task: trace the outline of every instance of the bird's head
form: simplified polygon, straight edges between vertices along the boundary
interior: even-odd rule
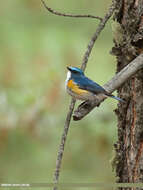
[[[72,78],[77,78],[83,76],[84,74],[82,70],[76,67],[72,67],[71,66],[67,67],[68,71],[66,81],[70,80]]]

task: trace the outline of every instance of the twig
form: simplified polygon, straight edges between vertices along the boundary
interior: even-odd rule
[[[57,188],[56,185],[58,182],[60,171],[62,159],[65,145],[66,140],[68,132],[68,131],[70,124],[71,119],[75,104],[76,101],[73,99],[72,98],[71,104],[70,104],[68,113],[66,119],[64,127],[64,130],[62,135],[61,142],[59,147],[57,159],[56,164],[56,168],[54,174],[54,185],[55,183],[54,190],[58,189]]]
[[[63,13],[58,12],[47,6],[47,5],[44,0],[41,0],[44,6],[47,10],[53,14],[60,16],[68,17],[79,18],[90,18],[99,19],[101,22],[102,18],[101,17],[92,15],[78,15],[80,14],[76,15]]]
[[[59,177],[60,171],[63,155],[65,144],[67,137],[68,132],[71,119],[75,104],[76,101],[73,99],[72,99],[66,119],[62,136],[61,141],[59,148],[56,164],[56,169],[54,175],[54,183],[55,185],[53,190],[57,190],[57,188],[56,184],[58,184]],[[106,23],[112,15],[114,11],[115,7],[115,5],[114,0],[113,0],[112,4],[104,18],[101,20],[98,26],[96,31],[91,39],[89,43],[82,62],[81,69],[84,71],[86,67],[90,54],[95,42],[98,37],[100,33],[103,29],[104,28]],[[42,1],[43,3],[43,0]]]
[[[111,93],[118,88],[125,82],[133,75],[139,70],[142,68],[143,68],[143,54],[140,55],[125,67],[118,73],[109,81],[104,85],[104,88],[110,93]],[[75,111],[73,115],[73,119],[75,120],[79,120],[86,116],[86,115],[101,103],[105,98],[99,98],[101,99],[97,99],[93,102],[89,102],[87,103],[85,102],[79,105],[79,107]]]
[[[89,57],[95,42],[97,39],[100,33],[103,29],[105,26],[105,25],[109,19],[112,15],[115,9],[115,1],[113,0],[111,5],[108,11],[102,20],[99,24],[97,28],[95,34],[94,32],[93,36],[90,41],[88,45],[87,50],[85,53],[84,57],[83,58],[81,69],[84,70],[85,70],[87,62],[88,62],[88,59]]]

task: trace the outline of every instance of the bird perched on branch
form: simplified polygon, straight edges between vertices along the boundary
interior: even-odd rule
[[[66,68],[68,69],[68,70],[66,82],[66,89],[68,93],[69,94],[74,98],[76,99],[85,101],[94,100],[96,96],[97,97],[102,96],[103,98],[106,97],[110,97],[122,102],[124,102],[124,100],[120,99],[120,98],[113,95],[107,92],[105,89],[95,82],[91,80],[85,76],[82,70],[76,67],[70,67],[72,66]]]

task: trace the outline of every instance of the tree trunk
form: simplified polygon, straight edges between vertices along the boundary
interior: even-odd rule
[[[118,91],[118,95],[126,101],[125,103],[119,103],[116,112],[118,120],[118,140],[115,145],[116,155],[116,167],[117,183],[128,183],[143,182],[143,70],[141,70],[124,84]],[[114,17],[114,43],[115,45],[112,49],[112,53],[116,56],[117,60],[117,72],[118,72],[136,57],[143,52],[143,0],[117,0],[117,6],[116,11]],[[126,187],[121,189],[127,189]]]

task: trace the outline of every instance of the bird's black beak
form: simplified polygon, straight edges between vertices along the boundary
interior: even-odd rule
[[[71,68],[67,66],[67,68],[70,72],[71,70]]]

